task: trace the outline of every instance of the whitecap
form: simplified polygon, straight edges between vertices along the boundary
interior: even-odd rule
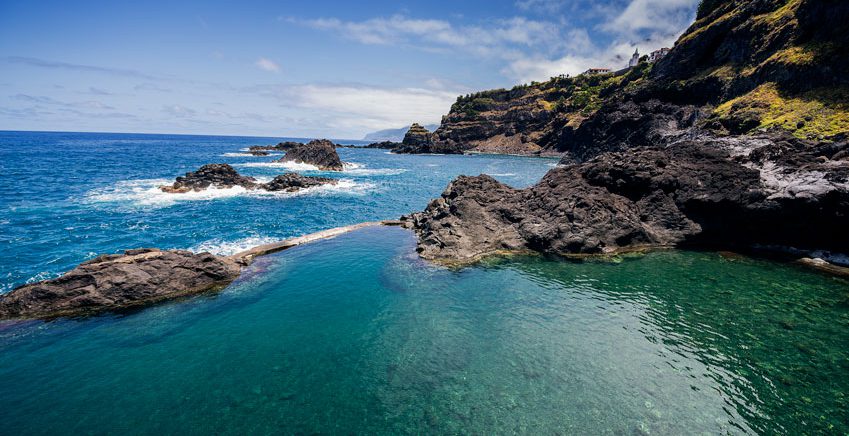
[[[222,157],[267,157],[281,155],[281,153],[270,153],[266,155],[254,155],[250,153],[242,153],[229,152],[219,155]]]
[[[304,189],[294,192],[271,192],[259,189],[250,190],[237,186],[230,188],[210,188],[200,191],[192,191],[185,193],[167,193],[158,188],[163,185],[170,185],[171,181],[164,179],[144,179],[140,180],[121,181],[109,187],[89,191],[84,197],[84,201],[90,203],[127,203],[133,207],[150,208],[157,208],[168,207],[182,201],[205,201],[242,196],[262,198],[285,198],[308,195],[324,196],[345,195],[362,195],[372,190],[376,185],[369,183],[359,183],[349,179],[341,179],[334,185],[328,184]],[[270,179],[258,178],[258,182],[270,181]]]
[[[513,177],[517,175],[514,173],[493,173],[488,175],[496,177]]]
[[[249,167],[272,168],[280,168],[287,169],[291,171],[320,171],[320,169],[316,166],[304,163],[293,162],[254,162],[235,164],[234,167]]]
[[[345,162],[343,169],[343,173],[358,176],[392,175],[397,175],[405,172],[408,170],[401,168],[383,168],[371,169],[362,164],[354,162]]]
[[[265,236],[252,236],[231,241],[227,241],[219,238],[208,240],[189,248],[188,250],[196,253],[207,252],[217,255],[224,256],[228,256],[250,249],[254,247],[279,241],[281,239]]]

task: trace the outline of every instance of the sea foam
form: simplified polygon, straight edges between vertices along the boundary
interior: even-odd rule
[[[363,195],[373,189],[375,185],[370,183],[362,183],[347,179],[341,179],[334,185],[328,184],[300,190],[296,192],[271,192],[259,189],[250,190],[237,186],[230,188],[210,188],[200,191],[192,191],[185,193],[165,193],[158,188],[163,185],[168,185],[173,183],[166,179],[142,179],[136,180],[122,181],[108,187],[89,191],[84,197],[84,201],[90,203],[124,203],[132,207],[145,208],[157,208],[168,207],[183,201],[207,201],[242,196],[276,199],[310,195],[319,196],[354,195]],[[264,178],[256,178],[259,183],[271,180]]]

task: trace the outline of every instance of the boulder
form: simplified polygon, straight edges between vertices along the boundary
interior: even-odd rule
[[[105,255],[83,263],[71,271],[58,278],[21,286],[0,297],[0,319],[33,318],[53,318],[61,316],[80,316],[144,305],[175,298],[221,289],[237,278],[241,268],[232,260],[207,253],[196,254],[179,250],[163,251],[156,249],[127,250],[124,254]]]
[[[336,151],[336,145],[332,142],[325,139],[313,140],[306,144],[300,144],[291,148],[283,157],[274,162],[288,162],[303,163],[316,166],[323,171],[343,171],[343,164]]]

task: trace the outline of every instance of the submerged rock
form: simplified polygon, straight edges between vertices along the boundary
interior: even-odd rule
[[[336,145],[332,142],[325,139],[313,140],[306,144],[300,144],[291,148],[283,157],[274,162],[288,162],[303,163],[315,166],[324,171],[343,171],[343,164],[336,151]]]
[[[161,301],[223,288],[237,278],[240,272],[239,264],[229,259],[206,253],[195,254],[191,252],[179,250],[163,251],[156,249],[127,250],[124,254],[104,255],[83,263],[61,277],[22,286],[0,297],[0,319],[29,318],[51,318],[61,316],[79,316],[149,304]]]
[[[281,191],[292,192],[307,188],[329,184],[334,185],[338,183],[338,179],[319,177],[305,176],[293,173],[284,174],[276,176],[271,182],[260,185],[259,188],[271,191]]]
[[[200,191],[210,187],[219,188],[231,188],[235,186],[240,186],[246,189],[253,189],[257,187],[256,180],[251,177],[241,176],[229,164],[208,164],[203,166],[195,172],[187,172],[185,176],[177,177],[175,183],[169,186],[167,185],[159,187],[163,192],[170,193],[184,193],[192,191]]]

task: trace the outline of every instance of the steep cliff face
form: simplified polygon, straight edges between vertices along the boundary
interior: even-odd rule
[[[490,90],[459,97],[443,120],[441,126],[434,132],[432,148],[441,153],[477,152],[532,155],[543,154],[558,154],[557,144],[558,132],[563,129],[574,129],[599,108],[603,99],[613,91],[640,82],[650,68],[647,64],[636,69],[619,75],[610,74],[572,77],[557,77],[545,82],[518,86],[511,89]]]
[[[538,185],[522,190],[511,189],[486,176],[456,179],[439,199],[407,220],[419,235],[419,250],[424,257],[451,262],[469,260],[500,250],[532,250],[557,254],[604,253],[644,246],[695,244],[730,248],[757,244],[849,252],[846,225],[849,214],[849,107],[849,2],[832,0],[704,0],[696,20],[666,57],[650,68],[644,66],[619,77],[604,77],[595,104],[588,105],[584,119],[569,118],[574,112],[556,112],[539,131],[517,130],[517,135],[538,136],[538,146],[564,152],[563,167],[552,170]]]
[[[849,48],[849,2],[834,0],[714,0],[703,2],[695,22],[678,41],[669,54],[655,65],[647,78],[636,86],[614,91],[597,112],[574,130],[566,129],[559,132],[556,148],[567,153],[567,161],[582,161],[604,152],[643,146],[656,146],[671,143],[703,134],[737,135],[769,130],[786,131],[801,139],[833,141],[843,138],[849,129],[849,58],[845,54]]]

